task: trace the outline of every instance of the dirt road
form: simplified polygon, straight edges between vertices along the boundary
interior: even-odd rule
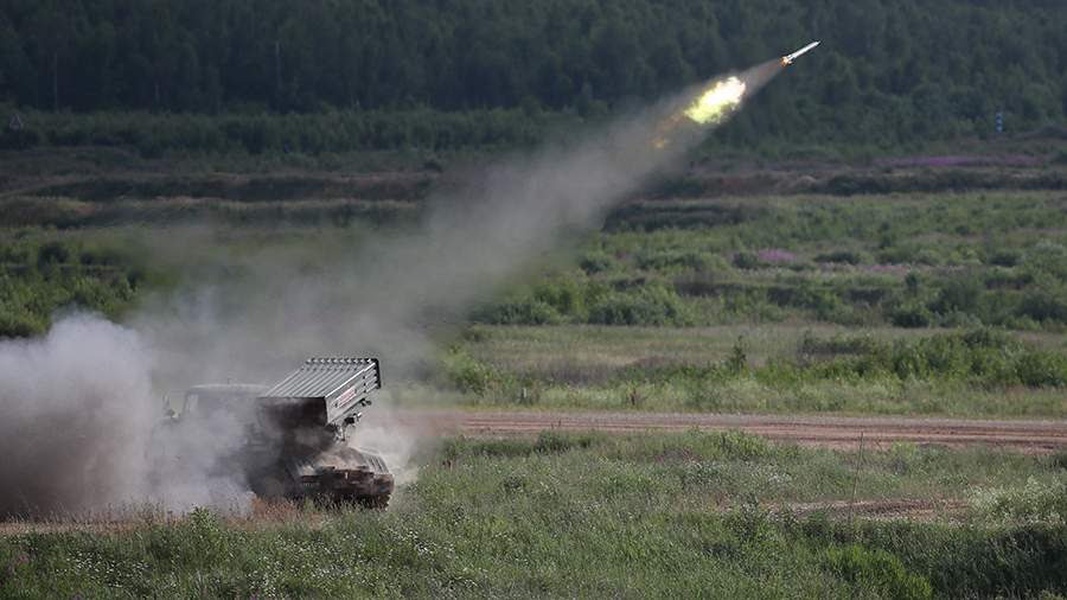
[[[898,442],[939,445],[955,448],[981,446],[1038,454],[1067,450],[1067,421],[1001,421],[927,418],[808,416],[657,413],[430,410],[409,410],[392,413],[391,425],[429,437],[444,435],[499,436],[535,435],[542,431],[594,431],[614,433],[667,432],[737,430],[766,437],[772,440],[811,446],[845,449],[886,449]],[[885,498],[783,504],[778,507],[802,513],[825,509],[838,516],[891,519],[941,519],[966,510],[967,502],[957,498],[924,499]],[[112,517],[104,520],[80,519],[39,522],[28,521],[0,522],[0,537],[14,534],[76,531],[109,532],[142,526],[135,520]],[[253,527],[308,519],[307,515],[284,503],[277,505],[268,503],[257,506],[250,517],[234,519],[234,525]]]
[[[405,411],[396,415],[401,424],[428,434],[456,434],[494,436],[535,434],[543,430],[578,431],[596,431],[616,433],[737,430],[762,436],[772,440],[794,442],[802,445],[841,448],[858,448],[861,444],[870,448],[886,447],[899,442],[942,445],[952,447],[983,445],[1032,453],[1046,453],[1067,448],[1067,421],[974,420],[930,418],[809,416],[659,413],[561,412],[510,411],[498,412],[453,410],[449,411]]]

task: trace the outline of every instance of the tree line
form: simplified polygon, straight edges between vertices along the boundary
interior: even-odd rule
[[[722,135],[739,143],[764,138],[821,142],[862,141],[885,144],[993,133],[999,112],[1006,130],[1027,130],[1062,121],[1067,113],[1067,4],[1059,0],[851,0],[611,0],[261,0],[4,0],[0,5],[0,101],[24,109],[83,112],[136,110],[166,113],[397,111],[424,109],[443,112],[520,109],[527,113],[572,111],[583,115],[639,105],[688,84],[773,58],[816,38],[824,43],[760,95],[761,110],[744,112]]]

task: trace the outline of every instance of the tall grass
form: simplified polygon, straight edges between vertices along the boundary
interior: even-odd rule
[[[845,333],[846,329],[814,331],[800,327],[725,328],[676,332],[649,330],[608,330],[558,327],[480,329],[443,356],[440,383],[467,394],[468,403],[504,405],[528,404],[544,408],[643,410],[794,412],[826,412],[976,416],[1060,416],[1067,413],[1062,391],[1067,382],[1067,360],[1053,335],[1038,344],[1000,330],[976,329],[935,333],[903,332]]]
[[[1020,596],[1067,592],[1067,577],[1060,564],[1067,541],[1063,525],[1006,523],[991,527],[957,514],[953,524],[848,520],[824,510],[804,517],[788,508],[791,501],[855,498],[961,498],[977,486],[1017,486],[1027,479],[1060,486],[1065,474],[1054,462],[1019,455],[982,452],[954,453],[905,445],[884,453],[855,454],[772,446],[757,438],[736,433],[611,437],[583,434],[546,434],[529,440],[451,440],[422,456],[420,476],[386,513],[343,511],[327,516],[305,513],[296,520],[262,524],[227,520],[201,510],[176,523],[156,523],[110,533],[25,534],[0,539],[0,593],[6,596],[161,597],[645,597],[665,595],[792,598]]]

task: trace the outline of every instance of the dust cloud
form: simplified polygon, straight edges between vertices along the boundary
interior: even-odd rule
[[[133,330],[94,317],[76,316],[60,319],[43,339],[0,342],[0,458],[0,515],[68,513],[102,509],[124,498],[142,496],[147,475],[141,450],[145,449],[157,409],[149,376],[151,365],[140,338]]]
[[[185,445],[196,454],[164,457],[185,466],[180,477],[161,479],[155,471],[161,396],[194,384],[218,382],[272,383],[313,355],[380,355],[387,383],[412,374],[431,353],[428,333],[434,326],[460,320],[473,303],[485,300],[502,280],[557,246],[562,236],[597,227],[611,207],[638,189],[649,177],[681,159],[707,132],[693,125],[670,130],[671,144],[656,147],[652,141],[664,135],[662,123],[706,86],[695,86],[638,114],[627,116],[576,144],[560,144],[502,160],[464,188],[428,200],[426,220],[411,232],[361,240],[310,261],[282,255],[269,243],[239,259],[241,276],[192,283],[178,293],[150,301],[123,326],[87,315],[60,319],[45,338],[0,344],[0,489],[0,515],[92,510],[117,503],[148,500],[176,510],[223,503],[248,494],[240,475],[211,472],[229,445],[219,440],[240,439],[235,427],[203,433]],[[392,428],[387,411],[368,409],[362,432],[402,473],[416,441]],[[736,75],[747,83],[747,98],[777,73],[776,60]]]

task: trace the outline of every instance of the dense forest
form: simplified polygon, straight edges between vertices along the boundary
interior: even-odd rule
[[[763,110],[744,113],[725,135],[741,143],[756,137],[893,144],[915,138],[939,139],[992,133],[997,111],[1009,131],[1029,130],[1063,121],[1067,108],[1067,3],[1060,0],[852,0],[848,2],[782,0],[303,0],[3,0],[0,4],[0,101],[20,110],[229,114],[429,111],[433,113],[507,109],[529,114],[564,111],[587,115],[638,105],[684,85],[778,56],[816,38],[824,44],[758,98]]]

